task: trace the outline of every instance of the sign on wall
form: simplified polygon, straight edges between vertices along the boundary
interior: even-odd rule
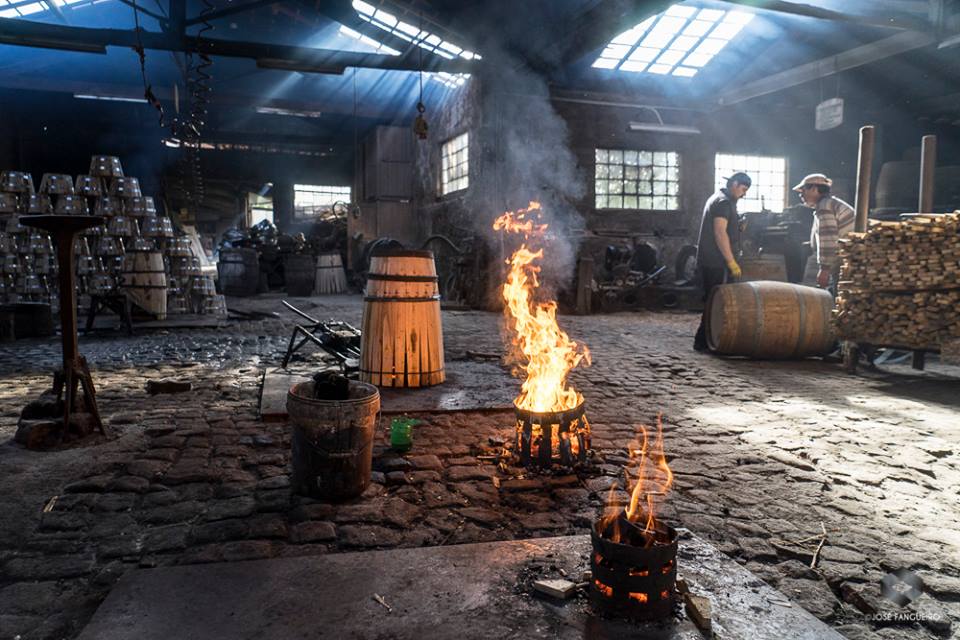
[[[821,102],[816,108],[815,125],[816,130],[821,131],[832,129],[841,125],[843,121],[843,117],[844,99],[836,97]]]

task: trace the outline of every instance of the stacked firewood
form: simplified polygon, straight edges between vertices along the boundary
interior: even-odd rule
[[[852,233],[840,241],[841,272],[835,320],[840,337],[863,342],[917,348],[938,349],[941,342],[960,336],[960,211],[944,215],[915,215],[902,222],[873,222],[865,233]]]

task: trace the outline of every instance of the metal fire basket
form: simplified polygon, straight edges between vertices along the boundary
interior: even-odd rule
[[[517,422],[516,433],[516,448],[522,465],[526,466],[531,464],[545,468],[555,464],[571,467],[576,464],[585,462],[590,445],[590,427],[585,415],[584,403],[582,402],[574,408],[560,412],[536,412],[514,407]]]
[[[592,582],[590,592],[591,601],[605,612],[638,620],[651,620],[665,617],[671,614],[675,598],[677,543],[677,533],[673,528],[659,524],[659,540],[647,546],[643,545],[643,535],[638,526],[621,515],[618,522],[624,543],[602,537],[598,531],[602,521],[597,521],[591,529],[592,552],[591,557]]]

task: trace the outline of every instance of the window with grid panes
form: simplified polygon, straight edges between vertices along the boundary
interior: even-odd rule
[[[665,211],[679,210],[679,154],[675,152],[630,150],[595,149],[595,208],[600,209],[631,209]]]
[[[445,195],[468,188],[469,176],[468,152],[469,142],[468,133],[464,133],[444,143],[441,148],[442,171],[441,176],[441,193]]]
[[[331,186],[294,184],[294,217],[313,217],[330,211],[335,202],[351,202],[351,186]]]
[[[726,183],[725,178],[739,171],[745,172],[751,177],[752,183],[745,197],[737,202],[737,212],[758,212],[765,208],[771,211],[781,212],[786,207],[787,177],[787,158],[780,157],[717,153],[715,159],[715,173],[717,188],[725,187]]]

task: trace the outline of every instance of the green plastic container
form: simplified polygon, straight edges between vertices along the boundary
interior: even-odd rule
[[[418,423],[418,420],[410,418],[400,417],[391,419],[390,434],[390,443],[393,450],[400,452],[404,452],[408,451],[412,448],[413,440],[412,436],[413,426]]]

